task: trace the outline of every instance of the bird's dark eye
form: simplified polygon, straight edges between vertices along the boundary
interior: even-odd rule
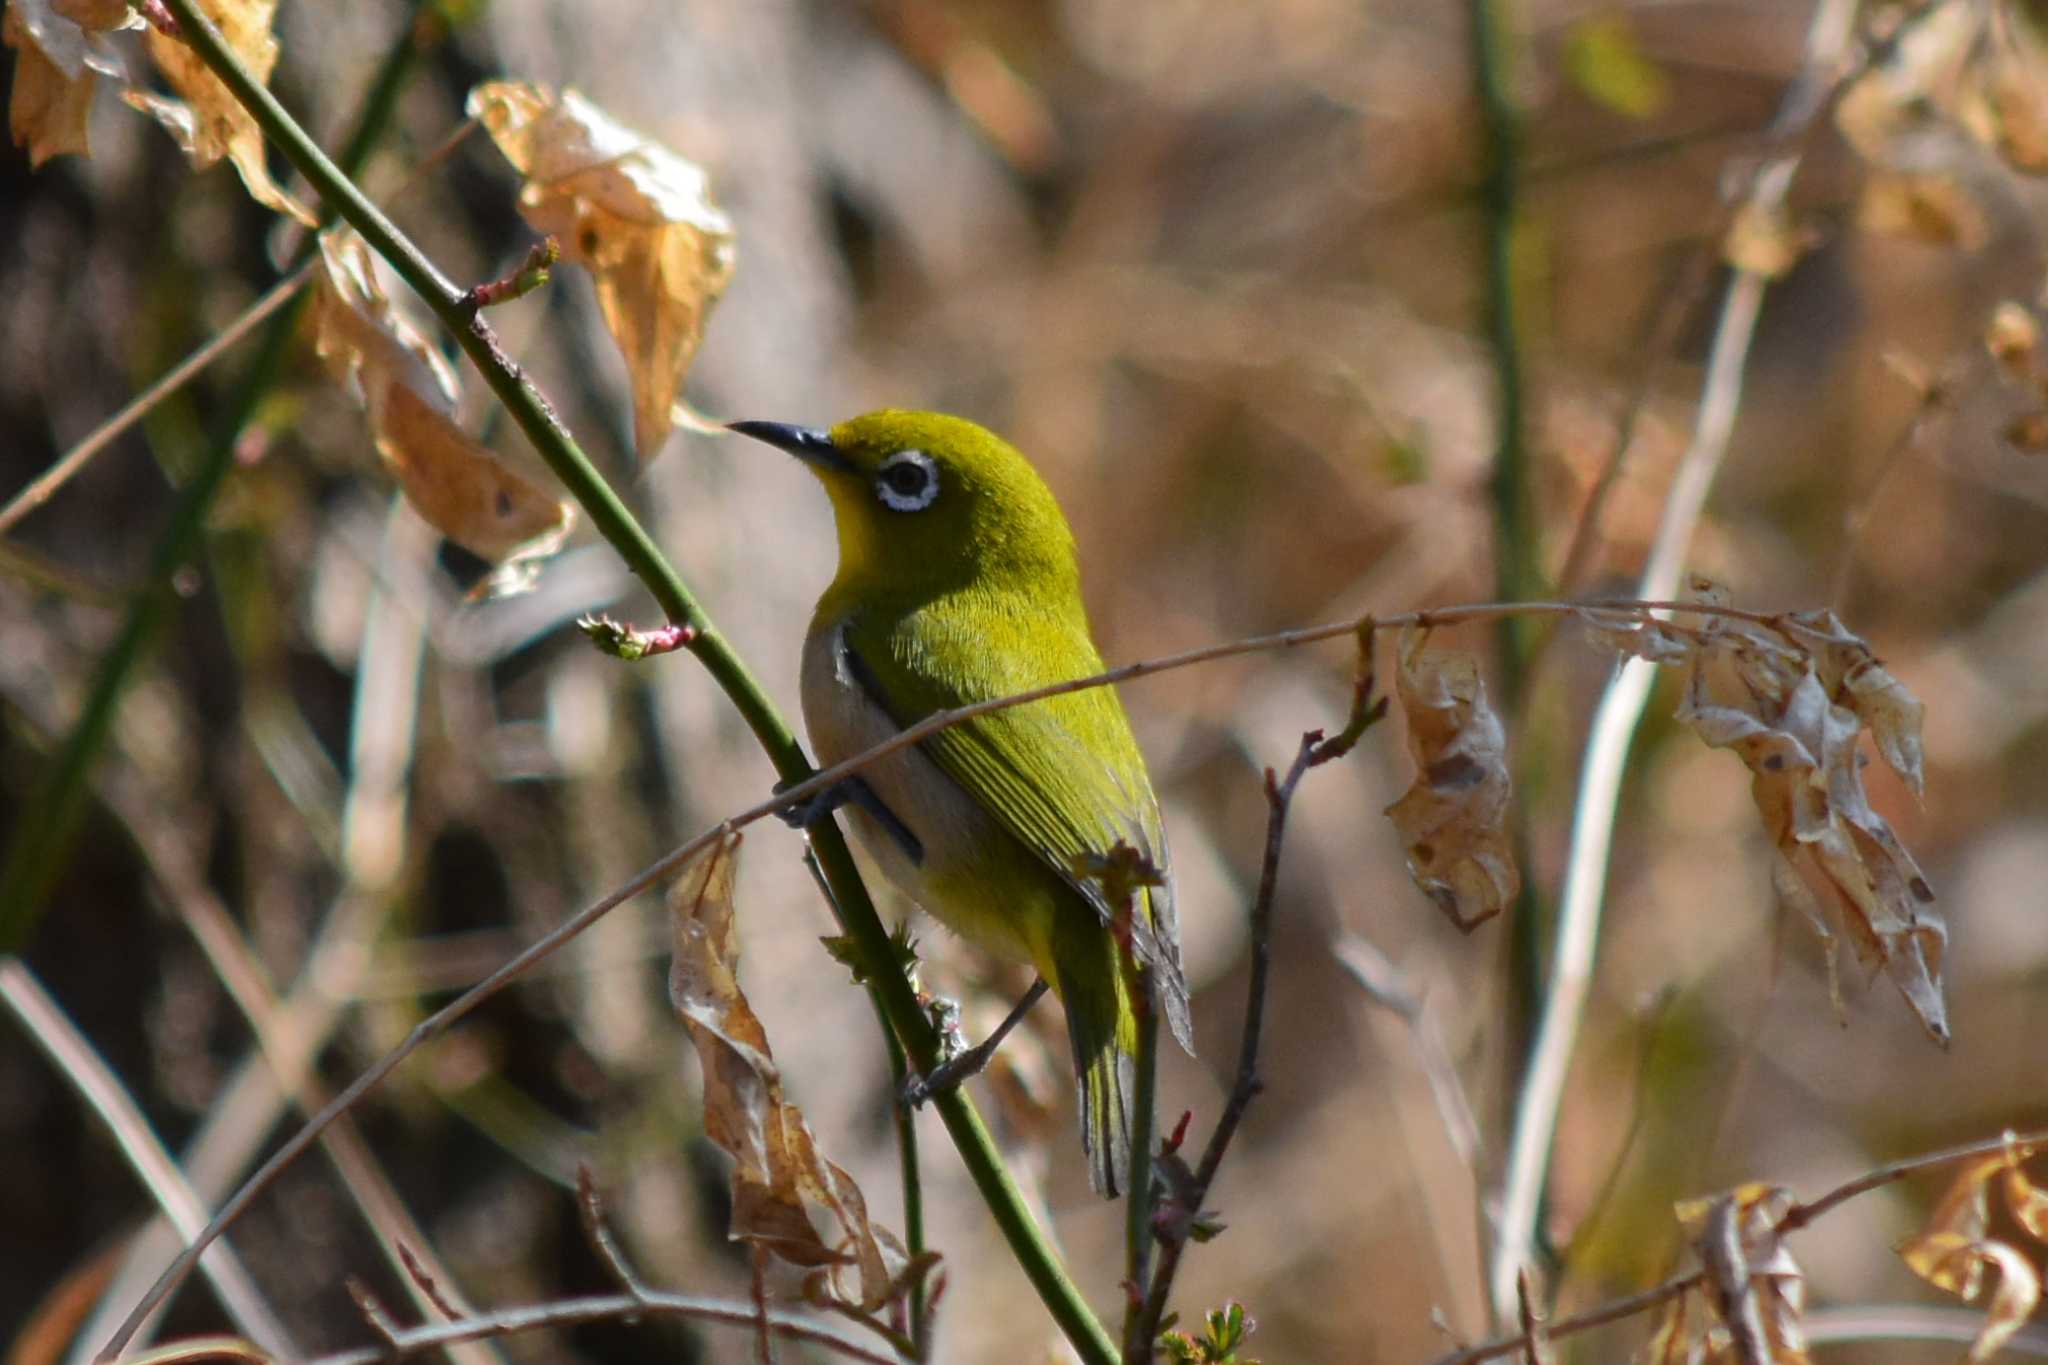
[[[924,451],[907,449],[892,454],[882,462],[877,472],[875,485],[878,498],[892,510],[907,512],[921,510],[931,505],[938,492],[938,478],[936,464]]]

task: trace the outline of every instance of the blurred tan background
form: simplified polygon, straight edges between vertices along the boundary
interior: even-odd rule
[[[368,187],[387,195],[459,125],[468,86],[500,75],[569,86],[707,167],[738,229],[739,273],[712,318],[688,391],[706,414],[824,423],[882,404],[951,409],[996,427],[1033,455],[1074,522],[1102,653],[1117,663],[1252,633],[1493,596],[1494,371],[1484,332],[1483,144],[1466,6],[1342,0],[923,0],[567,5],[501,0],[466,17],[414,78]],[[1757,1177],[1812,1194],[1884,1160],[2048,1119],[2039,1054],[2048,948],[2048,460],[2001,434],[2040,401],[1993,366],[1980,341],[1992,305],[2039,292],[2041,191],[1934,103],[1909,152],[1953,181],[1958,203],[1889,232],[1870,207],[1872,169],[1824,118],[1809,136],[1791,204],[1812,247],[1768,293],[1731,451],[1689,563],[1758,608],[1836,607],[1928,705],[1925,806],[1873,771],[1873,795],[1929,872],[1950,922],[1951,1050],[1931,1047],[1889,985],[1850,970],[1846,1018],[1835,1018],[1812,933],[1777,909],[1743,770],[1674,726],[1660,691],[1626,787],[1594,1004],[1570,1080],[1547,1220],[1562,1311],[1648,1285],[1679,1265],[1670,1201]],[[774,776],[719,693],[685,656],[628,667],[595,655],[568,624],[591,609],[653,623],[653,607],[586,531],[523,599],[465,604],[476,569],[391,502],[358,412],[302,350],[224,497],[188,602],[123,708],[75,859],[25,956],[173,1146],[228,1185],[291,1121],[265,1098],[257,1039],[194,925],[237,933],[288,1006],[264,1041],[341,1085],[442,999],[678,841],[766,795]],[[1411,776],[1394,724],[1302,787],[1281,884],[1265,1090],[1211,1198],[1230,1230],[1189,1254],[1178,1305],[1247,1304],[1266,1361],[1421,1360],[1486,1329],[1474,1175],[1451,1151],[1406,1030],[1343,974],[1328,946],[1345,929],[1372,940],[1423,994],[1478,1114],[1490,1190],[1521,1021],[1507,922],[1459,936],[1409,883],[1383,810]],[[1799,67],[1812,7],[1772,0],[1594,5],[1535,0],[1513,8],[1526,132],[1516,264],[1542,567],[1558,572],[1626,410],[1645,394],[1640,425],[1575,593],[1628,589],[1689,432],[1723,270],[1689,271]],[[723,1242],[723,1165],[697,1128],[694,1061],[664,1001],[664,914],[644,896],[393,1077],[358,1115],[369,1151],[473,1301],[509,1305],[604,1288],[564,1183],[590,1162],[641,1272],[664,1288],[743,1296],[747,1263]],[[0,160],[0,494],[9,494],[267,287],[266,221],[224,170],[193,177],[156,128],[103,102],[91,161]],[[623,373],[582,277],[568,270],[496,325],[792,716],[803,623],[835,560],[827,508],[807,474],[761,449],[685,433],[636,471]],[[1172,673],[1125,688],[1173,837],[1201,1058],[1167,1057],[1162,1112],[1214,1123],[1243,1023],[1243,919],[1266,819],[1258,774],[1345,713],[1352,657],[1337,644]],[[204,429],[235,381],[235,352],[10,535],[33,567],[0,573],[0,829],[11,824],[90,681]],[[869,1009],[815,943],[831,927],[789,832],[749,837],[741,891],[746,986],[823,1145],[897,1222],[886,1070]],[[18,1030],[0,1034],[0,1325],[87,1286],[150,1208],[97,1124]],[[307,1158],[235,1236],[304,1350],[366,1342],[342,1277],[405,1300],[333,1166]],[[1092,1300],[1119,1311],[1121,1210],[1094,1202],[1078,1161],[1057,1011],[1046,1007],[983,1088]],[[922,1126],[933,1244],[947,1255],[941,1360],[1060,1359],[1055,1337],[928,1115]],[[1562,631],[1508,718],[1538,899],[1554,896],[1586,715],[1612,661]],[[460,281],[497,275],[526,251],[509,169],[476,137],[392,200],[393,216]],[[284,6],[276,90],[330,144],[405,15],[373,3]],[[1816,1303],[1934,1301],[1889,1252],[1939,1190],[1922,1181],[1856,1200],[1797,1239]],[[746,1338],[655,1324],[505,1341],[507,1359],[746,1359]],[[970,995],[981,1031],[1014,988],[925,928],[935,984]],[[214,1329],[219,1310],[192,1286],[166,1329]],[[1576,1358],[1621,1359],[1649,1330],[1610,1328]],[[1945,1361],[1953,1347],[1888,1345],[1832,1358]],[[1903,370],[1941,377],[1953,402],[1927,414]],[[508,454],[522,446],[474,394],[468,407]],[[1493,634],[1469,627],[1447,640],[1490,656]]]

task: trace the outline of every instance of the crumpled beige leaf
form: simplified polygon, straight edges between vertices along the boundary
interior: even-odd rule
[[[785,1098],[781,1078],[763,1028],[739,985],[733,895],[740,836],[732,833],[696,861],[669,894],[675,948],[670,977],[670,997],[697,1049],[703,1074],[705,1133],[733,1158],[731,1236],[803,1269],[825,1271],[810,1281],[810,1291],[862,1310],[872,1310],[891,1296],[906,1262],[897,1239],[868,1217],[863,1194],[849,1175],[821,1154],[799,1108]],[[835,1230],[833,1241],[819,1232],[812,1209],[824,1215]],[[855,1289],[849,1294],[839,1278],[850,1270]]]
[[[442,533],[484,559],[528,561],[553,553],[573,526],[574,509],[463,434],[453,418],[458,389],[454,372],[437,349],[399,313],[377,279],[371,252],[355,233],[339,228],[321,235],[322,270],[317,277],[312,313],[316,350],[339,380],[352,384],[364,402],[381,459],[416,510]]]
[[[1803,1273],[1780,1238],[1779,1226],[1790,1206],[1791,1196],[1783,1187],[1751,1182],[1715,1196],[1680,1202],[1674,1210],[1686,1237],[1701,1262],[1705,1280],[1705,1296],[1726,1334],[1729,1352],[1743,1365],[1804,1365],[1808,1359],[1803,1324],[1805,1285]],[[1676,1359],[1666,1341],[1664,1358]]]
[[[10,0],[0,21],[0,42],[17,53],[9,110],[10,133],[15,143],[26,148],[33,168],[60,154],[90,155],[88,125],[92,100],[100,74],[126,81],[125,64],[103,35],[104,31],[139,26],[125,2],[108,6],[103,0],[67,4],[60,0]]]
[[[1831,993],[1841,1009],[1833,946],[1838,931],[1848,937],[1860,961],[1887,972],[1934,1041],[1946,1046],[1948,1031],[1940,974],[1947,936],[1926,879],[1864,790],[1858,740],[1867,725],[1882,755],[1917,792],[1921,780],[1920,705],[1830,613],[1786,618],[1781,628],[1717,616],[1702,627],[1677,714],[1710,746],[1731,749],[1751,768],[1753,800],[1777,851],[1774,880],[1781,896],[1804,912],[1828,946]]]
[[[1999,1178],[2016,1217],[2032,1235],[2039,1236],[2040,1193],[2026,1178],[2019,1164],[2032,1150],[2012,1142],[2009,1134],[2006,1150],[1974,1159],[1962,1168],[1934,1210],[1925,1228],[1897,1248],[1909,1268],[1928,1282],[1969,1302],[1981,1296],[1987,1271],[1997,1270],[1999,1278],[1984,1325],[1966,1357],[1970,1362],[1988,1360],[2021,1328],[2039,1303],[2041,1288],[2038,1272],[2018,1247],[1988,1237],[1988,1187]]]
[[[627,363],[634,393],[636,450],[643,461],[657,453],[673,427],[672,412],[710,309],[729,282],[734,264],[732,222],[711,198],[708,176],[700,167],[617,122],[569,88],[560,93],[518,82],[492,82],[471,90],[466,110],[490,132],[500,150],[526,178],[519,197],[520,212],[537,231],[557,236],[565,257],[591,271],[604,318]]]
[[[260,127],[191,47],[152,28],[145,37],[147,51],[180,98],[172,100],[141,89],[124,90],[123,97],[128,104],[154,117],[170,133],[196,169],[208,169],[225,156],[234,165],[249,195],[267,208],[289,215],[309,227],[318,225],[313,215],[271,178],[265,158],[265,146]],[[276,0],[194,0],[247,71],[260,83],[267,83],[279,52],[272,29]]]
[[[1510,788],[1503,727],[1488,702],[1475,660],[1466,655],[1423,652],[1428,632],[1411,628],[1403,637],[1395,688],[1407,725],[1409,747],[1419,772],[1407,792],[1385,811],[1404,841],[1411,878],[1461,930],[1468,931],[1501,911],[1519,892],[1520,880],[1505,827]]]

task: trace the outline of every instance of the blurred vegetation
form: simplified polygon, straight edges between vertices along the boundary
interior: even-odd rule
[[[1489,331],[1488,130],[1474,76],[1471,7],[1378,0],[911,0],[563,5],[501,0],[458,13],[423,51],[361,182],[456,281],[514,270],[532,245],[507,167],[481,136],[442,150],[482,79],[566,84],[705,167],[737,230],[738,271],[710,319],[687,394],[702,413],[820,423],[889,403],[969,414],[1032,454],[1074,523],[1102,654],[1117,663],[1259,632],[1494,594],[1497,333]],[[1778,906],[1742,766],[1671,723],[1667,684],[1632,752],[1593,1002],[1567,1088],[1543,1229],[1560,1314],[1653,1284],[1683,1264],[1674,1200],[1759,1178],[1811,1194],[1887,1160],[2048,1121],[2036,1040],[2048,974],[2048,462],[2032,346],[1986,352],[1996,305],[2035,317],[2044,273],[2036,137],[2048,86],[2030,5],[1861,5],[1859,32],[1918,27],[1801,139],[1782,274],[1767,291],[1733,443],[1687,563],[1759,609],[1834,607],[1928,706],[1926,800],[1873,769],[1872,797],[1928,871],[1950,925],[1948,1051],[1934,1049],[1889,987],[1851,972],[1840,1018],[1811,932]],[[77,838],[22,954],[214,1202],[295,1122],[268,1071],[310,1057],[309,1096],[343,1085],[432,1008],[677,842],[765,796],[775,778],[728,704],[685,656],[621,666],[569,627],[588,611],[654,623],[650,599],[586,528],[521,597],[469,601],[484,566],[421,524],[378,473],[363,415],[299,344],[248,426],[165,626],[114,715]],[[1264,1089],[1211,1197],[1228,1231],[1186,1256],[1183,1329],[1233,1299],[1258,1322],[1246,1349],[1268,1361],[1417,1360],[1489,1332],[1481,1229],[1528,1030],[1506,923],[1458,935],[1411,885],[1383,812],[1410,777],[1390,726],[1303,787],[1280,885]],[[1724,192],[1773,150],[1764,133],[1803,62],[1808,3],[1510,4],[1502,91],[1519,112],[1512,287],[1534,561],[1559,595],[1629,591],[1689,434],[1721,287]],[[745,1298],[749,1265],[725,1240],[723,1162],[701,1133],[695,1059],[665,1000],[667,921],[651,895],[624,908],[396,1074],[353,1115],[363,1151],[300,1162],[231,1238],[304,1351],[367,1341],[346,1276],[401,1304],[407,1287],[378,1255],[374,1167],[473,1303],[512,1305],[612,1287],[576,1220],[575,1166],[590,1164],[633,1263],[659,1287]],[[0,162],[0,499],[252,304],[297,245],[223,168],[195,176],[160,130],[103,96],[89,158]],[[791,715],[803,623],[835,560],[827,507],[794,463],[690,431],[640,465],[631,396],[587,279],[570,270],[492,319]],[[1200,1059],[1164,1056],[1160,1113],[1214,1121],[1242,1027],[1244,920],[1267,817],[1259,775],[1348,710],[1353,656],[1341,643],[1166,673],[1124,689],[1172,830]],[[22,826],[256,347],[240,342],[0,541],[0,847]],[[737,895],[749,994],[820,1140],[892,1226],[901,1200],[885,1058],[866,1005],[816,943],[833,928],[789,833],[756,829]],[[11,1020],[0,1040],[0,1324],[68,1322],[102,1293],[152,1206],[98,1122]],[[980,1092],[1093,1302],[1119,1313],[1121,1211],[1091,1198],[1075,1147],[1058,1011],[1041,1008]],[[928,1240],[947,1257],[938,1360],[1052,1359],[1052,1331],[929,1115],[922,1119]],[[1505,716],[1534,901],[1555,894],[1588,712],[1613,662],[1567,627],[1543,644]],[[326,145],[338,146],[411,9],[380,3],[283,6],[273,90]],[[1940,1191],[1922,1180],[1853,1200],[1801,1235],[1815,1303],[1947,1302],[1892,1255]],[[1421,995],[1474,1103],[1483,1147],[1478,1183],[1448,1147],[1410,1031],[1362,992],[1329,950],[1340,931],[1369,939]],[[743,1358],[744,1335],[608,1324],[500,1344],[505,1359]],[[925,927],[931,983],[963,998],[978,1036],[1021,986]],[[1634,435],[1570,582],[1557,583],[1621,430]],[[196,1283],[177,1299],[164,1332],[218,1331],[220,1309]],[[473,385],[462,416],[515,463],[527,454]],[[1648,1339],[1643,1320],[1576,1348],[1607,1360]],[[1992,16],[1961,55],[1935,47],[1968,13]],[[1890,1345],[1884,1360],[1953,1359],[1953,1345]],[[1465,626],[1444,639],[1486,655],[1495,637]]]

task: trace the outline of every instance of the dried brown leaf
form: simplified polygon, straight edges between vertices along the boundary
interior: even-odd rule
[[[2010,1161],[2002,1177],[2003,1192],[2009,1209],[2018,1223],[2037,1241],[2048,1243],[2048,1193],[2032,1182],[2018,1163],[2033,1152],[2032,1147],[2020,1148],[2009,1142]]]
[[[440,353],[399,313],[377,279],[372,256],[360,238],[345,230],[321,236],[322,263],[312,309],[316,351],[340,380],[352,384],[363,400],[382,461],[420,515],[445,535],[491,561],[530,561],[554,552],[573,525],[574,509],[467,437],[452,418],[457,392],[456,376]]]
[[[1917,795],[1924,795],[1924,755],[1921,733],[1926,707],[1895,677],[1888,672],[1863,640],[1848,630],[1831,610],[1792,616],[1803,641],[1814,645],[1816,662],[1821,682],[1834,702],[1848,708],[1864,724],[1885,761]]]
[[[1862,963],[1885,970],[1934,1040],[1945,1045],[1948,1033],[1940,980],[1947,930],[1933,908],[1934,896],[1919,868],[1864,792],[1858,738],[1868,725],[1881,751],[1917,791],[1920,779],[1919,705],[1830,614],[1787,619],[1784,629],[1719,617],[1702,629],[1703,647],[1688,667],[1688,685],[1677,714],[1711,746],[1732,749],[1752,771],[1752,797],[1779,856],[1774,878],[1782,895],[1809,915],[1829,947],[1831,989],[1835,985],[1832,943],[1837,932],[1847,936]]]
[[[697,1050],[703,1072],[705,1133],[733,1158],[731,1235],[802,1269],[851,1270],[858,1291],[847,1295],[831,1275],[813,1282],[813,1293],[835,1292],[841,1302],[867,1311],[886,1301],[905,1259],[895,1238],[869,1219],[861,1190],[845,1171],[822,1156],[798,1106],[787,1100],[765,1031],[740,988],[733,896],[740,837],[733,833],[694,863],[669,895],[675,952],[670,975],[670,996]],[[837,1233],[830,1242],[819,1231],[812,1210],[824,1215]]]
[[[152,59],[180,98],[170,99],[137,88],[123,91],[124,101],[155,118],[171,134],[196,170],[208,169],[224,157],[234,165],[249,195],[264,207],[289,215],[309,227],[318,225],[313,215],[271,178],[265,158],[265,147],[260,127],[191,47],[152,28],[144,40]],[[243,66],[258,83],[267,83],[279,51],[272,29],[276,0],[194,0]]]
[[[0,42],[17,53],[9,111],[12,141],[27,149],[33,168],[60,154],[89,155],[89,110],[100,74],[126,80],[125,66],[102,32],[135,25],[126,4],[66,5],[60,0],[11,0],[0,20]]]
[[[1466,655],[1423,652],[1428,632],[1412,629],[1404,635],[1396,681],[1397,696],[1407,722],[1409,748],[1419,771],[1407,792],[1385,811],[1404,841],[1411,878],[1461,930],[1468,931],[1499,912],[1518,895],[1520,880],[1505,827],[1510,788],[1503,727],[1487,700],[1476,663]]]
[[[1688,1365],[1696,1356],[1694,1328],[1690,1311],[1692,1294],[1684,1293],[1672,1298],[1663,1311],[1656,1331],[1641,1357],[1642,1365]]]
[[[560,94],[519,82],[493,82],[472,89],[467,106],[526,180],[519,195],[520,212],[536,230],[557,236],[566,258],[590,270],[607,325],[626,360],[634,392],[636,449],[643,460],[655,455],[672,429],[672,412],[710,309],[725,288],[733,269],[733,227],[711,197],[708,177],[700,167],[611,119],[571,89]]]
[[[1617,653],[1643,659],[1654,664],[1678,664],[1690,659],[1698,646],[1695,633],[1671,622],[1583,607],[1575,614],[1593,642]]]
[[[1730,1348],[1741,1365],[1802,1365],[1806,1360],[1803,1324],[1805,1277],[1781,1241],[1778,1228],[1791,1204],[1790,1192],[1782,1187],[1752,1182],[1716,1196],[1681,1202],[1674,1210],[1688,1240],[1701,1261],[1706,1281],[1706,1298],[1728,1335]]]
[[[2041,1289],[2038,1272],[2019,1250],[2003,1242],[1970,1238],[1955,1232],[1931,1231],[1911,1239],[1899,1249],[1909,1268],[1928,1282],[1967,1301],[1975,1301],[1983,1291],[1986,1271],[1996,1270],[1999,1286],[1992,1296],[1986,1320],[1965,1358],[1971,1361],[1988,1360],[2023,1326],[2039,1302]]]

